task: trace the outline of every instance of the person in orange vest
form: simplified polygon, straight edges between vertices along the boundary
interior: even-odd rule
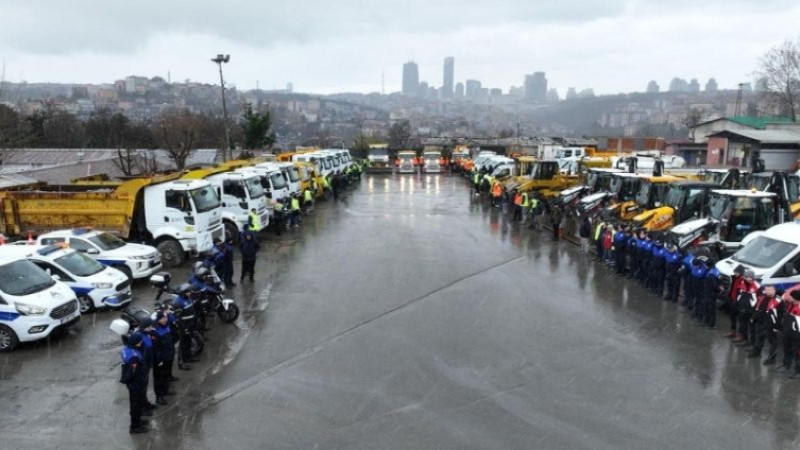
[[[491,204],[494,207],[500,207],[502,195],[502,187],[499,181],[493,180],[492,182],[491,195],[492,193]]]
[[[394,163],[395,167],[398,168],[400,167],[400,158],[395,158]]]
[[[512,221],[520,221],[522,218],[522,194],[516,188],[512,192],[514,196],[513,199],[514,204],[513,209],[513,216]]]

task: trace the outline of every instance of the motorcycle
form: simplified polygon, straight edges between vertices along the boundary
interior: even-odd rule
[[[185,320],[181,316],[182,312],[172,310],[176,318],[174,323],[178,334],[188,333],[191,339],[191,354],[193,358],[202,353],[206,339],[203,331],[205,328],[205,317],[200,307],[195,304],[194,310],[194,318]],[[155,305],[158,310],[165,311],[172,308],[172,304],[178,293],[174,287],[170,286],[171,276],[168,272],[160,272],[151,276],[150,283],[156,288],[157,292],[155,300]],[[165,293],[171,296],[163,300],[160,299]]]
[[[204,314],[216,313],[219,319],[225,323],[233,323],[239,316],[240,312],[239,308],[232,299],[226,299],[221,296],[224,289],[218,281],[218,279],[212,270],[200,270],[197,271],[190,281],[194,289],[190,294],[190,299],[197,304]]]

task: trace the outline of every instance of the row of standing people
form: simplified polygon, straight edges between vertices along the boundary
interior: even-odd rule
[[[596,245],[597,259],[612,266],[618,275],[632,278],[639,282],[657,298],[677,303],[703,327],[714,330],[717,326],[717,310],[723,310],[729,315],[730,327],[726,335],[736,345],[746,349],[748,358],[760,358],[766,344],[767,350],[763,365],[776,365],[778,353],[778,335],[782,336],[783,358],[779,369],[794,378],[800,376],[800,285],[779,293],[774,286],[761,286],[755,281],[753,272],[741,266],[736,268],[730,286],[724,285],[714,259],[704,255],[696,256],[691,253],[682,253],[674,243],[666,243],[647,231],[598,221],[591,237]],[[584,237],[586,218],[579,233]]]

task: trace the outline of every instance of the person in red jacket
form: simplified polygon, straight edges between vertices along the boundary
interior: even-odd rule
[[[606,262],[610,262],[612,258],[613,238],[613,232],[612,234],[613,227],[610,223],[606,228],[606,229],[603,233],[603,248],[604,252],[603,254],[603,258]]]
[[[800,349],[800,283],[785,291],[783,298],[783,314],[781,325],[783,334],[782,343],[784,350],[782,365],[778,370],[789,374],[793,378],[797,378],[800,371],[800,357],[797,356]]]
[[[732,277],[731,288],[729,294],[730,301],[727,305],[727,309],[729,310],[730,324],[730,332],[725,336],[731,338],[735,338],[737,334],[738,314],[738,310],[736,304],[739,294],[743,288],[744,282],[744,266],[738,265],[735,269]]]
[[[751,320],[755,304],[756,297],[759,287],[755,280],[754,274],[752,270],[745,270],[743,279],[736,302],[737,302],[739,325],[738,333],[732,342],[742,345],[753,345],[755,342],[755,334],[753,324]]]
[[[756,358],[760,357],[762,348],[767,341],[769,345],[767,359],[762,363],[765,365],[775,364],[778,346],[777,332],[781,325],[779,321],[778,314],[781,302],[780,298],[776,296],[776,290],[774,286],[765,286],[762,294],[758,296],[753,315],[756,339],[753,348],[747,356],[749,358]]]

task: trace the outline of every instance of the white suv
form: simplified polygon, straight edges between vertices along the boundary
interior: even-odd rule
[[[119,270],[132,279],[139,279],[146,278],[162,269],[161,254],[153,247],[147,245],[128,243],[107,232],[92,230],[83,228],[68,230],[60,230],[44,234],[38,237],[37,244],[42,245],[49,245],[66,242],[69,247],[84,253],[101,263]]]

